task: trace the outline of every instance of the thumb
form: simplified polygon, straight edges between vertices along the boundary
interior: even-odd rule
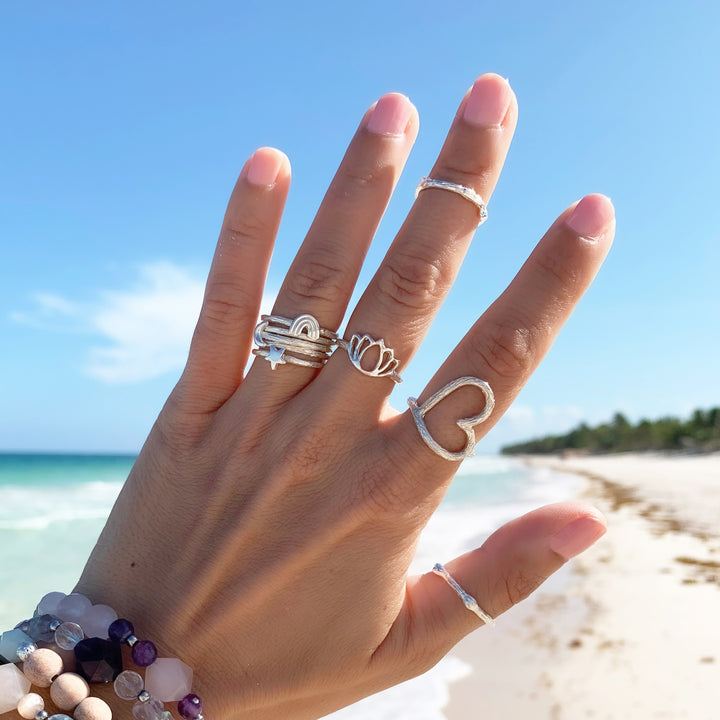
[[[481,609],[494,618],[525,598],[568,560],[588,548],[606,532],[606,522],[600,512],[585,503],[567,502],[547,506],[533,511],[508,523],[495,532],[482,546],[447,563],[446,569],[463,590],[473,596]],[[408,580],[404,606],[385,641],[382,656],[394,656],[393,662],[410,664],[409,676],[430,668],[467,634],[484,623],[479,617],[467,609],[454,589],[441,577],[431,572]]]

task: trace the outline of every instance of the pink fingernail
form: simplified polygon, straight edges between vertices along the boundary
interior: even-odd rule
[[[550,541],[550,549],[565,559],[568,560],[578,555],[587,549],[603,536],[607,529],[603,521],[598,517],[586,516],[573,521],[557,533]]]
[[[489,127],[499,127],[507,114],[513,95],[507,80],[496,74],[484,74],[476,80],[467,99],[463,113],[463,118],[473,125]]]
[[[368,131],[376,134],[399,137],[404,135],[413,110],[413,105],[407,97],[399,93],[390,93],[380,98],[377,102],[367,124]]]
[[[249,183],[259,186],[272,187],[276,182],[278,175],[286,160],[286,156],[281,151],[268,147],[263,147],[255,151],[251,158],[246,170],[246,178]]]
[[[584,237],[595,238],[602,236],[612,221],[615,214],[613,204],[609,198],[601,194],[590,194],[581,199],[577,204],[567,219],[566,224],[579,235]]]

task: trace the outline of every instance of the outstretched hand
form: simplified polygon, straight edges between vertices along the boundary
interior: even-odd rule
[[[394,381],[357,372],[344,349],[337,350],[322,369],[256,359],[245,376],[267,270],[290,181],[290,163],[280,151],[262,147],[248,160],[230,198],[185,371],[162,411],[122,491],[76,589],[99,603],[107,603],[157,644],[161,655],[179,657],[195,669],[194,691],[204,699],[206,717],[292,720],[318,717],[431,668],[458,640],[482,624],[442,579],[431,573],[407,577],[418,537],[449,486],[459,464],[440,457],[423,441],[410,411],[396,413],[386,404]],[[505,292],[486,310],[418,397],[420,404],[455,378],[473,376],[487,381],[494,392],[495,410],[473,429],[478,442],[507,409],[542,358],[605,258],[614,234],[614,211],[607,197],[591,194],[561,213]],[[387,94],[367,111],[279,292],[272,315],[291,318],[310,313],[327,330],[336,331],[345,315],[363,260],[417,134],[417,111],[403,95]],[[462,197],[438,188],[421,192],[372,281],[351,314],[344,337],[367,334],[393,350],[400,374],[420,345],[455,278],[478,223],[478,208]],[[541,508],[502,527],[479,548],[445,564],[454,578],[494,618],[525,597],[566,561],[604,534],[604,519],[593,509],[574,502]],[[484,74],[464,97],[430,177],[472,187],[487,203],[496,184],[516,125],[517,101],[505,79]],[[456,452],[467,440],[454,421],[481,413],[486,399],[478,389],[464,386],[425,415],[428,433],[443,447]]]

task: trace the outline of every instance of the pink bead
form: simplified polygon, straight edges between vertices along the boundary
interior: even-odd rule
[[[61,657],[54,651],[46,648],[40,648],[31,654],[23,664],[23,672],[27,679],[34,685],[38,687],[49,687],[55,677],[63,672],[63,662]]]
[[[159,658],[146,669],[145,688],[148,693],[162,702],[179,701],[189,693],[192,687],[193,670],[187,664],[176,658]]]
[[[28,693],[21,698],[17,705],[17,710],[20,715],[27,720],[33,720],[36,714],[44,709],[44,701],[42,697],[35,693]]]
[[[89,697],[84,700],[75,708],[74,715],[74,720],[112,720],[112,711],[108,704],[101,699],[96,697]]]
[[[28,692],[31,684],[29,680],[18,668],[15,664],[9,663],[0,665],[0,715],[16,708],[17,704]]]
[[[61,620],[74,622],[80,624],[80,620],[87,611],[92,605],[91,601],[83,595],[78,593],[72,593],[61,600],[57,607],[56,614]]]
[[[104,639],[108,639],[108,629],[111,623],[115,621],[119,616],[110,606],[100,604],[91,606],[84,614],[79,623],[83,630],[86,637],[98,637]]]
[[[49,614],[57,616],[57,610],[58,604],[67,596],[63,593],[55,591],[45,594],[38,605],[38,612],[40,615]]]
[[[53,701],[57,707],[63,710],[72,710],[81,702],[89,696],[89,686],[86,680],[80,676],[74,673],[66,672],[59,676],[52,684],[50,688],[50,694]]]

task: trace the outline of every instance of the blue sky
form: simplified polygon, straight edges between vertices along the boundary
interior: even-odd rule
[[[398,408],[420,390],[457,340],[508,282],[554,217],[580,196],[597,190],[613,197],[618,219],[616,243],[602,271],[543,365],[482,447],[488,452],[511,440],[568,429],[580,420],[602,421],[619,409],[635,419],[720,404],[720,305],[720,224],[717,219],[720,4],[703,2],[505,3],[367,2],[360,3],[210,2],[43,2],[3,3],[0,9],[0,252],[0,450],[137,451],[181,369],[225,204],[244,159],[259,145],[275,145],[290,155],[293,182],[271,269],[268,294],[277,288],[364,110],[387,90],[407,93],[420,112],[421,133],[375,241],[359,285],[366,284],[412,201],[414,185],[431,166],[460,99],[477,75],[490,70],[507,76],[519,99],[520,117],[514,143],[490,208],[490,219],[477,234],[459,280],[393,400]]]

